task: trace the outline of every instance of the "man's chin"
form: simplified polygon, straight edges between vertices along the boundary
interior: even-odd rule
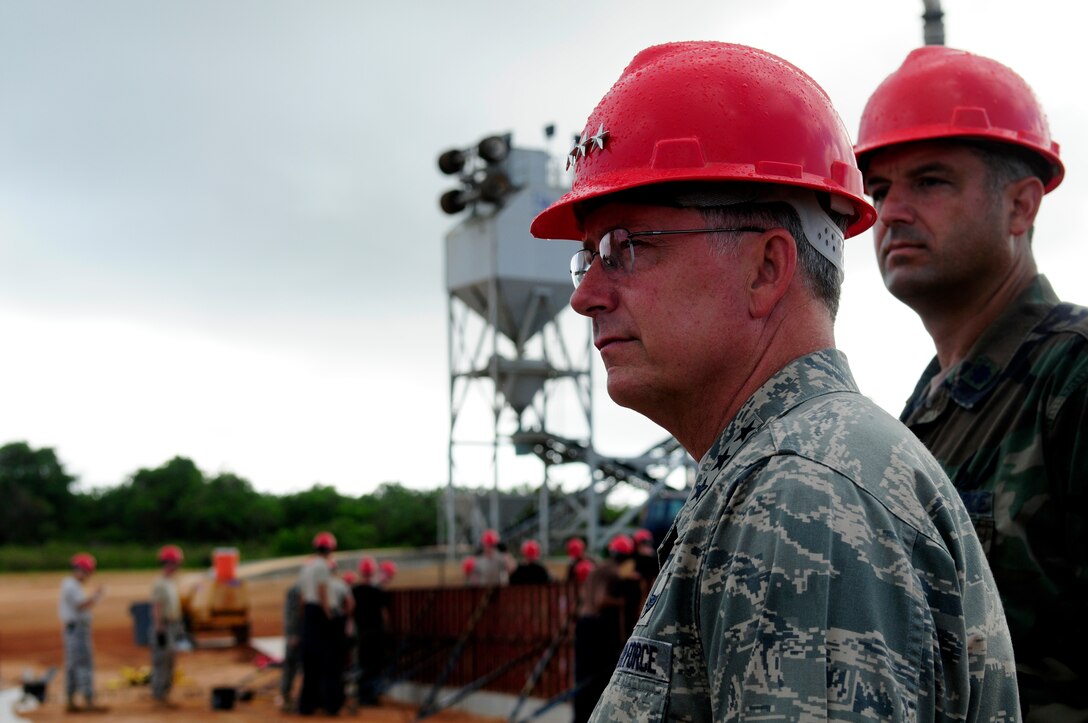
[[[884,274],[883,279],[885,287],[890,294],[902,303],[911,306],[914,299],[923,298],[932,293],[925,282],[905,269],[899,268]]]
[[[607,390],[610,398],[619,406],[631,409],[645,415],[644,409],[647,397],[645,386],[636,383],[631,379],[629,374],[625,374],[622,370],[614,369],[608,371]]]

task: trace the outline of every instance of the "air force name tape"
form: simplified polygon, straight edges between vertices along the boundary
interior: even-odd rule
[[[617,669],[657,681],[668,683],[671,675],[672,644],[634,636],[627,642],[618,660]]]

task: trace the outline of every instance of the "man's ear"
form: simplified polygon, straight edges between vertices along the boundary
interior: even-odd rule
[[[1028,232],[1032,227],[1041,204],[1044,188],[1040,179],[1034,176],[1029,176],[1010,183],[1005,190],[1005,196],[1009,204],[1008,233],[1012,236],[1019,236]]]
[[[796,273],[797,257],[797,243],[789,232],[782,228],[774,228],[764,232],[755,240],[751,248],[749,259],[752,263],[748,284],[749,311],[754,318],[764,318],[770,315],[781,299],[785,296]]]

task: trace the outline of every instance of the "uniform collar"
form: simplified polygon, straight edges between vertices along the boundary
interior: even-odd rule
[[[994,387],[1029,333],[1045,318],[1051,308],[1060,302],[1045,276],[1039,274],[1032,282],[979,337],[964,360],[952,369],[935,392],[929,403],[932,413],[937,414],[943,409],[945,396],[966,409],[971,409],[987,397]],[[911,410],[921,404],[926,397],[932,380],[941,369],[935,357],[927,368],[912,397]]]
[[[700,472],[715,467],[720,467],[739,450],[751,435],[769,421],[781,416],[798,405],[812,398],[833,392],[858,391],[845,355],[837,349],[829,348],[800,357],[789,363],[762,385],[744,404],[700,463]]]

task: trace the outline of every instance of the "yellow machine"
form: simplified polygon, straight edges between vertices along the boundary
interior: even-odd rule
[[[238,550],[234,548],[217,548],[213,554],[213,570],[207,575],[196,579],[182,586],[181,602],[187,630],[195,638],[196,634],[209,631],[229,631],[239,645],[248,643],[250,632],[250,606],[245,582],[237,577]]]

